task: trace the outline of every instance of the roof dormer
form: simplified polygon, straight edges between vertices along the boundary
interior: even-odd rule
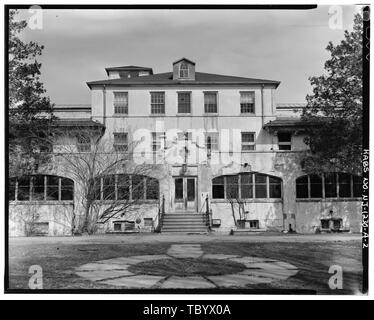
[[[192,61],[185,58],[181,58],[173,63],[173,80],[195,80],[195,63]]]
[[[154,73],[153,72],[152,68],[135,66],[122,66],[120,67],[113,67],[107,68],[105,69],[107,73],[109,79],[119,79],[119,78],[123,79],[136,77],[152,75]]]

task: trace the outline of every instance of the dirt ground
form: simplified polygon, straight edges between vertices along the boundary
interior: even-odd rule
[[[73,272],[74,268],[84,264],[100,260],[138,255],[150,255],[165,254],[171,245],[177,243],[199,243],[205,254],[233,254],[241,256],[252,256],[279,260],[292,264],[298,268],[298,273],[286,280],[281,280],[265,284],[249,285],[246,292],[241,289],[240,293],[251,293],[251,290],[268,290],[272,289],[293,290],[301,289],[311,290],[316,294],[360,294],[362,283],[361,242],[360,235],[354,234],[331,234],[309,235],[287,234],[283,235],[275,234],[240,236],[212,235],[173,235],[151,234],[135,234],[131,235],[110,235],[79,237],[53,237],[9,238],[9,289],[29,290],[29,267],[33,265],[41,265],[43,272],[43,289],[58,289],[62,290],[87,289],[119,289],[102,284],[82,279]],[[328,284],[331,275],[328,270],[333,264],[342,267],[343,273],[343,289],[331,290]]]

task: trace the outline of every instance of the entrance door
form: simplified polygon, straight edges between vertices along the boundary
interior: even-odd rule
[[[187,210],[192,211],[196,211],[196,177],[174,177],[175,191],[175,200],[174,202],[175,210],[179,211],[183,211]]]

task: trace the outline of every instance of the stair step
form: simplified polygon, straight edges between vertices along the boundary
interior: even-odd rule
[[[183,221],[185,222],[181,221],[163,221],[163,225],[180,225],[178,224],[183,225],[190,225],[188,224],[197,225],[205,225],[205,223],[201,221]]]
[[[209,232],[206,230],[180,230],[182,231],[178,230],[174,230],[176,231],[162,231],[162,233],[187,233],[206,234]]]

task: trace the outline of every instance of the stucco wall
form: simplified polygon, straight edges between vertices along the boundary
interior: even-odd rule
[[[317,231],[317,229],[321,227],[320,219],[325,219],[330,217],[330,211],[333,210],[333,218],[342,218],[342,227],[347,231],[356,232],[360,232],[361,226],[360,227],[361,219],[361,202],[357,201],[306,201],[308,202],[300,201],[296,201],[296,208],[297,215],[296,224],[296,231],[303,233],[313,233]]]
[[[9,236],[24,236],[28,235],[28,230],[30,230],[29,224],[32,223],[49,222],[48,231],[48,236],[55,236],[70,235],[74,208],[72,202],[58,203],[36,203],[38,202],[30,203],[18,203],[14,202],[9,204]]]

